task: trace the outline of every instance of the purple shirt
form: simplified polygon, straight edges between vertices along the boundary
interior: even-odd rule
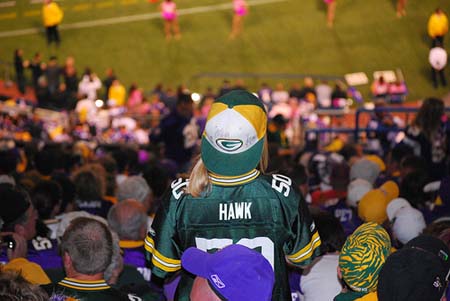
[[[146,266],[144,243],[143,241],[120,241],[120,246],[122,250],[123,254],[123,258],[124,264],[135,266],[142,275],[146,281],[150,281],[151,275],[151,270]]]
[[[57,242],[58,241],[38,236],[28,242],[28,248],[27,259],[32,262],[39,264],[43,269],[63,269],[62,259],[59,254]],[[8,262],[9,260],[5,251],[6,250],[2,250],[0,257],[0,262]]]

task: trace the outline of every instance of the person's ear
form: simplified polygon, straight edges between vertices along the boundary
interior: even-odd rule
[[[337,270],[337,274],[339,279],[342,279],[342,273],[340,268],[338,265]]]
[[[67,252],[64,252],[63,257],[62,255],[63,263],[64,267],[66,270],[72,267],[72,262],[71,258]]]

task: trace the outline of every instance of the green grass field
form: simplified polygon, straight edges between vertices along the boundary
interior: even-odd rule
[[[228,41],[232,15],[231,9],[214,9],[219,4],[228,3],[232,0],[178,0],[177,5],[179,10],[200,7],[211,7],[210,11],[186,14],[179,17],[182,40],[166,42],[164,38],[161,18],[149,17],[145,20],[76,29],[61,29],[62,41],[61,48],[47,47],[43,33],[32,33],[10,37],[1,36],[4,32],[24,29],[41,28],[40,4],[31,4],[29,0],[21,0],[13,7],[0,8],[0,60],[12,62],[14,48],[24,48],[26,58],[31,58],[35,51],[41,51],[45,58],[56,54],[61,60],[68,55],[74,55],[79,73],[88,65],[102,76],[105,69],[111,66],[126,85],[136,82],[145,89],[151,89],[158,81],[173,87],[181,83],[187,83],[192,90],[202,91],[208,85],[219,87],[221,79],[192,79],[197,74],[207,72],[234,72],[308,74],[341,76],[346,73],[364,71],[371,80],[373,71],[400,68],[403,72],[410,92],[409,99],[414,100],[432,95],[441,96],[447,93],[448,89],[432,89],[428,59],[429,39],[426,33],[426,26],[429,15],[438,5],[450,14],[450,1],[444,0],[408,1],[406,18],[398,19],[395,14],[395,0],[338,0],[335,25],[333,29],[326,28],[325,5],[322,0],[288,0],[251,6],[249,14],[245,20],[244,33],[239,39]],[[59,2],[65,13],[64,26],[86,21],[95,21],[110,18],[156,13],[158,6],[143,0],[65,0]],[[261,77],[257,80],[245,79],[246,84],[255,90],[263,80],[272,83],[281,81],[289,85],[292,80],[279,80]],[[368,85],[360,87],[367,96]],[[448,36],[445,44],[450,45]]]

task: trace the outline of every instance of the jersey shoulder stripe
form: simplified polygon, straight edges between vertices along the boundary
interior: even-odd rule
[[[79,290],[86,290],[90,291],[97,290],[104,290],[112,288],[103,280],[95,281],[82,281],[70,278],[65,278],[58,283],[59,285]]]
[[[312,236],[310,242],[303,248],[299,251],[294,254],[290,255],[287,256],[289,260],[293,262],[294,263],[300,263],[310,258],[313,254],[315,249],[319,247],[321,244],[321,239],[320,239],[318,231],[316,231]]]
[[[145,240],[145,250],[152,254],[152,264],[157,267],[167,272],[174,272],[180,269],[181,269],[181,261],[176,259],[173,259],[166,257],[156,250],[154,246],[154,241],[148,234]]]

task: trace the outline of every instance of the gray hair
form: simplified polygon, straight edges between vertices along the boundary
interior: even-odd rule
[[[115,284],[115,281],[113,281],[113,276],[115,276],[116,269],[120,269],[120,272],[123,268],[123,260],[119,243],[119,238],[116,232],[111,231],[113,245],[112,246],[112,253],[111,262],[107,268],[104,273],[104,278],[107,282],[107,283],[111,285]]]
[[[22,275],[20,271],[10,270],[3,270],[0,274],[0,300],[11,300],[34,301],[45,301],[50,299],[47,294],[38,284],[33,284],[26,280]]]
[[[109,211],[107,218],[110,226],[112,230],[116,232],[121,240],[135,240],[133,241],[143,240],[143,237],[141,237],[141,228],[143,227],[147,228],[148,217],[142,204],[135,200],[131,199],[115,204]]]
[[[113,244],[110,230],[101,222],[91,218],[81,217],[73,220],[63,235],[61,242],[61,248],[62,254],[68,253],[72,261],[74,270],[82,274],[91,275],[100,273],[104,273],[111,262]]]
[[[126,179],[118,186],[117,197],[119,202],[123,201],[127,199],[134,199],[142,203],[144,203],[147,198],[151,192],[151,190],[145,179],[141,176],[131,176]]]

